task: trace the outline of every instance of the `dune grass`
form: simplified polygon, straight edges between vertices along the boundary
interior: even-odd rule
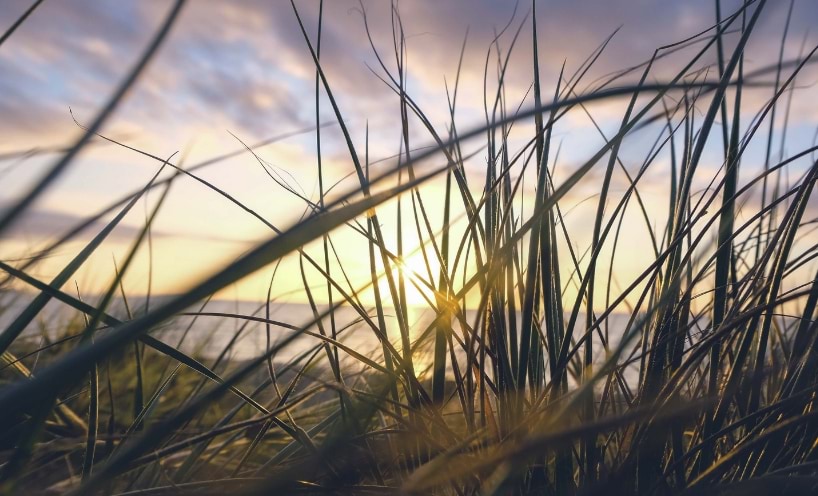
[[[280,178],[269,176],[304,203],[305,213],[297,223],[281,229],[196,172],[238,154],[260,162],[261,148],[285,135],[189,166],[99,134],[103,125],[161,45],[185,3],[179,0],[130,74],[95,119],[38,183],[0,216],[0,233],[7,231],[89,144],[104,140],[157,162],[153,179],[22,262],[0,262],[6,288],[25,286],[31,298],[0,333],[0,429],[3,493],[49,491],[74,494],[274,494],[304,493],[507,494],[743,494],[746,490],[814,492],[818,486],[818,341],[813,188],[818,177],[817,146],[792,153],[783,145],[798,74],[813,61],[814,47],[793,61],[783,58],[790,19],[782,29],[780,56],[752,72],[744,71],[745,48],[769,5],[756,0],[725,16],[716,0],[714,24],[689,39],[657,49],[649,61],[588,82],[587,72],[604,56],[609,37],[572,73],[547,82],[539,73],[545,46],[538,41],[536,1],[523,19],[511,20],[485,52],[484,123],[465,130],[456,126],[460,72],[447,90],[449,124],[437,127],[408,91],[407,39],[397,9],[392,18],[393,45],[385,52],[369,37],[379,65],[372,73],[392,90],[401,133],[396,156],[375,168],[368,143],[358,144],[321,61],[322,14],[318,26],[304,26],[295,2],[292,7],[315,71],[317,198],[310,198]],[[269,238],[181,293],[132,308],[122,283],[175,181],[196,181],[231,208],[239,208],[269,228]],[[255,314],[212,312],[206,307],[214,294],[262,268],[298,261],[312,320],[293,323],[271,311],[276,278]],[[72,294],[72,278],[147,192],[159,189],[160,195],[105,292],[88,299]],[[161,338],[158,327],[181,316],[237,320],[239,330],[214,361]],[[319,105],[328,102],[348,152],[351,177],[340,194],[325,179]],[[589,120],[597,132],[579,165],[560,164],[559,132],[569,113]],[[36,278],[37,263],[106,217],[111,219],[51,282]],[[347,229],[366,241],[369,283],[352,285],[335,233]],[[505,79],[514,49],[531,42],[531,86],[521,102],[508,99]],[[33,342],[27,333],[53,300],[81,314],[57,337]],[[226,358],[249,322],[264,325],[267,347],[248,361]],[[593,175],[592,222],[576,225],[569,214],[578,190]],[[612,131],[597,124],[595,104],[624,101],[619,126]],[[631,222],[645,233],[639,254],[618,251]],[[643,196],[659,170],[667,203],[659,208]],[[410,284],[425,298],[426,322],[411,320]],[[368,333],[377,345],[371,354],[346,343],[351,333]],[[621,257],[639,257],[640,270],[632,275],[614,273]],[[651,143],[639,162],[622,151],[636,140]],[[282,352],[304,338],[313,344],[284,361]],[[0,39],[1,45],[38,7],[37,1]],[[748,110],[744,95],[765,94],[761,107]],[[655,74],[657,64],[674,62],[674,72]],[[412,255],[424,261],[419,271],[404,265]],[[443,197],[429,201],[428,184],[436,184]],[[394,219],[383,214],[385,203],[396,206]],[[341,317],[341,308],[356,312],[352,323]],[[716,165],[706,150],[724,150]],[[411,130],[422,130],[428,138],[420,144]],[[764,157],[746,151],[760,143]],[[405,245],[410,232],[420,246]]]

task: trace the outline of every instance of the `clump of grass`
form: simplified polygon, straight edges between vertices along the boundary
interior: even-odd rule
[[[321,62],[322,7],[315,37],[292,6],[315,69],[317,199],[275,181],[305,203],[305,215],[288,229],[280,229],[195,172],[221,158],[188,167],[103,137],[157,162],[159,170],[150,182],[21,264],[0,263],[8,278],[32,287],[37,294],[0,334],[6,383],[0,392],[4,491],[43,489],[81,493],[141,494],[318,492],[437,494],[591,494],[618,491],[624,494],[740,494],[749,487],[812,492],[818,482],[818,418],[815,413],[818,281],[814,275],[815,246],[808,213],[818,170],[813,146],[793,154],[775,153],[777,111],[788,117],[797,76],[812,60],[815,48],[793,61],[784,59],[785,26],[779,59],[752,73],[744,70],[745,49],[768,5],[757,0],[724,17],[716,1],[716,23],[687,40],[657,49],[651,59],[588,84],[585,77],[604,52],[610,37],[571,75],[563,71],[550,87],[541,77],[536,2],[524,21],[511,21],[488,48],[485,66],[484,124],[464,131],[456,126],[459,76],[447,90],[449,123],[438,129],[407,90],[408,66],[402,20],[394,8],[390,59],[371,43],[380,66],[375,74],[392,90],[400,125],[400,150],[389,166],[374,168],[368,144],[357,144]],[[174,181],[191,178],[270,228],[270,238],[188,290],[137,312],[110,309],[115,301],[127,302],[121,283]],[[271,313],[275,274],[263,305],[252,315],[208,312],[207,303],[214,293],[268,265],[298,262],[313,319],[302,324]],[[216,359],[192,356],[155,336],[158,325],[183,315],[262,323],[267,334],[266,349],[254,359],[231,362],[225,359],[243,329]],[[92,304],[64,290],[74,274],[148,190],[163,192],[106,292]],[[141,62],[78,143],[0,220],[0,231],[13,223],[96,133],[166,35],[183,2],[178,2]],[[318,107],[326,97],[348,151],[355,187],[331,197],[322,166],[322,138]],[[53,299],[86,316],[66,340],[33,351],[22,333]],[[556,134],[570,113],[588,118],[602,143],[577,167],[560,166]],[[51,283],[32,276],[38,262],[98,219],[116,215]],[[367,246],[368,284],[353,286],[335,240],[340,229],[354,232]],[[532,42],[531,89],[520,102],[507,99],[505,79],[514,48]],[[572,195],[596,172],[599,179],[590,223],[574,224],[568,214]],[[619,275],[617,269],[630,223],[645,232],[639,272]],[[605,132],[594,117],[595,103],[625,102],[617,129]],[[658,169],[666,180],[667,213],[645,198],[647,178]],[[411,318],[410,284],[426,299],[427,320]],[[350,333],[369,333],[377,345],[372,353],[348,344]],[[723,152],[718,169],[708,178],[706,152],[720,141]],[[653,143],[638,162],[623,152],[636,139]],[[766,91],[767,100],[749,117],[744,95]],[[280,354],[305,338],[314,344],[283,360]],[[655,67],[671,59],[676,66],[672,74],[658,78]],[[423,130],[433,145],[417,148],[412,130]],[[438,184],[443,198],[431,203],[425,185]],[[746,151],[759,142],[766,143],[763,159]],[[25,366],[35,355],[42,360],[34,374]],[[418,268],[405,265],[410,256],[424,261]],[[386,218],[384,204],[394,205],[395,218]],[[340,309],[353,309],[355,318],[347,322]],[[409,235],[419,240],[418,247],[405,246]],[[394,225],[394,240],[382,227]],[[240,150],[257,156],[256,146]]]

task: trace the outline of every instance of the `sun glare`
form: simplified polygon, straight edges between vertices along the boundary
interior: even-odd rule
[[[404,258],[394,260],[391,266],[392,275],[396,284],[403,277],[406,299],[408,306],[428,306],[430,302],[435,302],[435,297],[432,288],[436,286],[433,279],[430,283],[429,278],[430,269],[433,277],[437,277],[439,266],[430,259],[428,268],[421,253],[417,253]],[[388,280],[384,274],[379,281],[379,289],[382,295],[390,295]]]

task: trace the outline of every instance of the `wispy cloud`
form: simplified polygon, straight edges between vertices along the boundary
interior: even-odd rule
[[[104,132],[128,136],[128,141],[161,156],[190,149],[195,159],[219,154],[240,145],[227,131],[248,142],[314,124],[315,68],[289,2],[198,0],[189,4],[167,43]],[[70,106],[82,122],[88,121],[138,55],[169,4],[158,0],[68,0],[45,2],[0,50],[0,152],[69,143],[79,133],[68,112]],[[496,78],[496,55],[486,55],[495,36],[508,24],[498,48],[508,50],[518,27],[530,21],[530,3],[462,0],[422,0],[397,3],[407,43],[408,89],[436,126],[444,130],[448,115],[444,82],[453,85],[460,48],[468,30],[458,109],[462,125],[478,124],[483,120],[484,72]],[[612,32],[619,30],[587,80],[647,59],[655,48],[695,34],[714,22],[713,1],[612,0],[604,2],[550,1],[537,3],[543,81],[552,86],[564,61],[570,73]],[[375,47],[390,71],[395,71],[391,2],[325,1],[320,60],[358,146],[363,147],[365,127],[369,124],[371,156],[377,158],[397,153],[399,137],[398,98],[377,76],[384,77],[363,24],[365,12]],[[141,185],[158,163],[108,146],[89,149],[55,192],[32,216],[17,236],[42,236]],[[173,194],[168,207],[174,213],[157,232],[184,231],[186,236],[222,232],[227,239],[251,239],[268,233],[200,184],[186,181]],[[254,158],[247,156],[224,163],[204,175],[275,223],[283,226],[298,217],[304,206],[271,182]],[[314,197],[316,180],[313,136],[305,136],[262,150],[262,157],[292,174],[308,196]],[[750,70],[763,61],[775,60],[788,2],[770,2],[745,57]],[[506,79],[509,107],[518,105],[532,83],[530,33],[525,27],[516,43]],[[351,165],[337,128],[324,131],[325,167],[333,182],[352,172]],[[816,2],[797,2],[785,54],[793,58],[818,11]],[[579,112],[566,120],[565,127],[581,131],[572,137],[563,128],[555,139],[600,142],[601,138],[586,117]],[[318,1],[295,2],[313,43],[317,42]],[[7,25],[29,5],[28,0],[7,0],[0,9],[0,26]],[[591,108],[605,130],[621,119],[621,105]],[[818,114],[814,100],[794,106],[791,123],[798,138],[799,121]],[[558,174],[584,158],[582,145],[562,154]],[[431,142],[421,127],[412,125],[412,142],[418,146]],[[757,110],[769,96],[770,92],[749,94],[745,100]],[[326,100],[322,98],[321,121],[335,120]],[[741,0],[722,1],[724,13],[736,10]],[[479,175],[484,156],[473,160],[473,172]],[[139,223],[123,227],[123,236],[133,235]],[[809,72],[800,82],[812,83]],[[702,65],[716,61],[711,55]]]

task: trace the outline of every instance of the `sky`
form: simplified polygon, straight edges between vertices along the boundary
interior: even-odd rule
[[[283,230],[304,215],[304,204],[277,184],[274,178],[317,200],[315,67],[290,3],[282,0],[189,1],[164,46],[104,128],[104,134],[152,154],[188,166],[276,136],[291,135],[257,150],[258,158],[246,153],[201,170],[202,176]],[[152,37],[171,4],[164,0],[46,0],[0,49],[0,176],[3,182],[0,207],[15,201],[59,155],[47,151],[68,146],[82,133],[75,121],[89,124]],[[435,126],[444,131],[448,126],[447,88],[453,89],[461,47],[465,46],[458,93],[457,128],[468,129],[483,123],[484,72],[491,41],[508,25],[497,43],[507,51],[520,27],[506,78],[507,101],[531,106],[531,3],[484,0],[404,0],[396,4],[407,41],[408,90]],[[648,59],[656,48],[690,37],[714,24],[714,1],[614,0],[549,0],[537,2],[540,68],[547,94],[552,92],[562,66],[569,75],[609,36],[615,35],[585,79],[589,84],[599,77]],[[400,116],[397,96],[380,80],[386,76],[375,54],[393,71],[392,14],[389,1],[326,0],[324,4],[321,49],[321,64],[359,152],[367,147],[373,170],[389,165],[400,148]],[[143,249],[126,283],[130,292],[172,293],[183,289],[273,234],[267,227],[193,179],[176,180],[152,230],[151,250]],[[20,260],[83,219],[145,184],[160,166],[155,160],[98,140],[87,147],[58,181],[0,241],[0,259]],[[111,279],[114,259],[121,260],[159,195],[153,192],[120,226],[78,277],[77,286],[94,293]],[[333,195],[356,189],[353,167],[325,93],[321,95],[318,119],[322,124],[322,153],[327,185],[337,183]],[[586,114],[573,111],[555,133],[561,144],[559,172],[569,173],[603,142]],[[789,2],[773,0],[768,3],[745,53],[748,71],[776,60]],[[818,100],[809,96],[818,72],[806,70],[790,116],[787,148],[801,149],[814,139]],[[803,45],[810,49],[818,42],[813,20],[818,19],[818,2],[797,0],[784,50],[787,58],[795,58]],[[600,177],[595,172],[563,201],[575,226],[582,226]],[[36,267],[36,276],[52,278],[100,227],[99,223]],[[350,273],[367,275],[368,267],[356,251],[367,246],[346,231],[335,238]],[[624,101],[597,104],[589,108],[605,133],[614,134],[622,115]],[[666,195],[666,171],[648,173],[642,192],[652,209],[660,212]],[[228,291],[226,295],[250,300],[264,296],[271,269]],[[313,44],[317,40],[318,0],[294,2]],[[6,29],[30,4],[29,0],[0,1],[0,30]],[[297,262],[289,261],[280,269],[285,276],[276,291],[297,296],[300,279]],[[621,153],[628,165],[636,164],[654,138],[635,138]],[[749,91],[743,103],[753,115],[770,96],[770,90]],[[431,136],[413,121],[410,141],[419,148],[432,143]],[[671,57],[657,64],[653,77],[669,77],[680,59]],[[432,207],[439,204],[441,185],[435,182],[422,189]],[[485,156],[478,153],[467,171],[479,183]],[[631,239],[635,251],[647,232],[634,224]],[[710,179],[719,166],[718,147],[707,150],[712,154]],[[733,12],[741,2],[724,0],[723,12]],[[728,49],[738,36],[735,32],[727,38]],[[576,239],[580,246],[588,236],[580,232]],[[699,66],[715,62],[711,53]],[[495,76],[496,54],[489,71]],[[614,188],[625,189],[623,177]]]

